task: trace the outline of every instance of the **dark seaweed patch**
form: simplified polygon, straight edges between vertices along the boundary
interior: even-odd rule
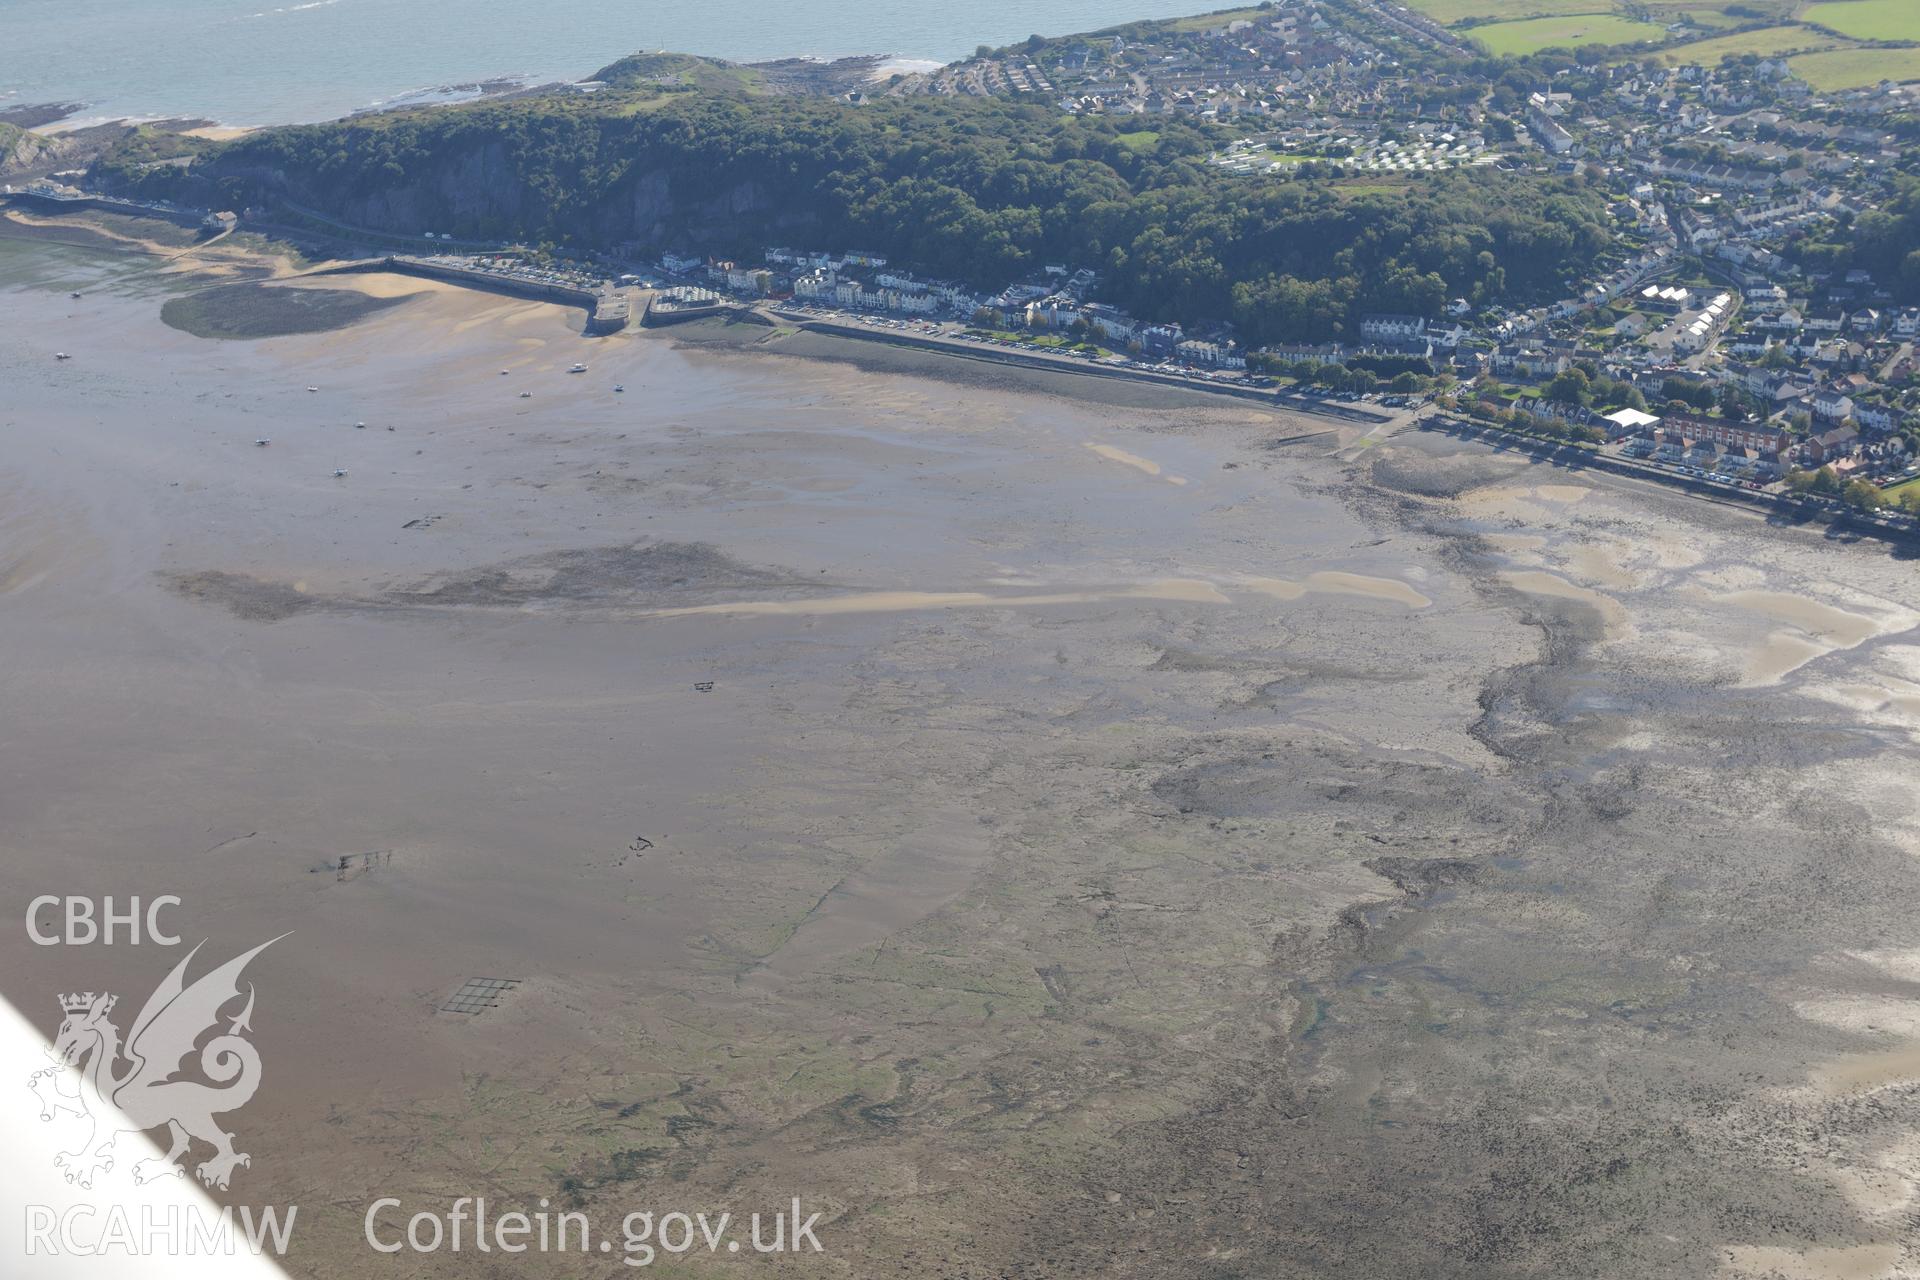
[[[203,339],[251,339],[338,330],[402,302],[405,298],[377,298],[349,290],[286,287],[257,283],[224,284],[169,301],[162,307],[161,318],[169,326]]]

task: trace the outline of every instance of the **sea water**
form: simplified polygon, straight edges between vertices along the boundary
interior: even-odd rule
[[[86,103],[76,119],[188,116],[244,125],[322,120],[448,86],[514,76],[536,82],[580,78],[630,52],[668,50],[741,60],[874,54],[941,63],[965,57],[981,44],[1001,46],[1035,34],[1067,34],[1144,18],[1190,14],[1223,7],[1226,0],[984,0],[959,5],[933,0],[431,0],[0,0],[0,107],[60,101]]]

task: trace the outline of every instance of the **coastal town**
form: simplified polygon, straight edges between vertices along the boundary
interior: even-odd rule
[[[705,283],[707,298],[768,302],[809,315],[834,316],[1131,369],[1176,373],[1213,384],[1318,394],[1341,402],[1402,407],[1424,404],[1493,426],[1595,445],[1690,476],[1756,488],[1795,481],[1868,510],[1897,503],[1910,515],[1920,504],[1870,495],[1860,485],[1920,496],[1914,441],[1920,434],[1920,383],[1915,380],[1920,308],[1880,306],[1872,280],[1777,280],[1718,254],[1694,255],[1662,226],[1643,253],[1593,285],[1588,294],[1533,314],[1509,315],[1456,300],[1440,315],[1368,314],[1353,341],[1242,349],[1227,325],[1188,332],[1177,324],[1146,324],[1096,299],[1098,276],[1060,266],[983,298],[952,282],[918,279],[871,254],[770,250],[754,265],[668,255],[656,265],[662,275]],[[1644,191],[1622,201],[1652,227],[1660,199]],[[1741,247],[1753,241],[1737,235],[1719,243]]]
[[[1072,361],[1102,372],[1183,382],[1359,420],[1391,420],[1375,410],[1408,410],[1433,423],[1510,433],[1636,463],[1643,474],[1729,490],[1780,495],[1889,525],[1908,525],[1920,507],[1920,348],[1920,308],[1885,306],[1873,281],[1775,279],[1716,254],[1688,253],[1684,242],[1663,225],[1643,253],[1596,282],[1586,296],[1516,316],[1456,300],[1440,315],[1368,314],[1351,342],[1242,348],[1228,325],[1198,329],[1143,323],[1098,299],[1098,275],[1059,265],[984,297],[955,282],[919,278],[871,252],[769,249],[754,263],[670,253],[652,261],[547,264],[509,252],[386,260],[443,277],[476,272],[497,281],[614,296],[643,290],[643,322],[658,324],[725,315],[817,325],[844,334],[954,349],[965,345],[1031,363]],[[1660,207],[1657,195],[1624,197],[1639,219]]]
[[[1187,118],[1230,132],[1209,163],[1253,183],[1380,178],[1398,181],[1473,166],[1570,176],[1606,192],[1617,246],[1556,303],[1519,310],[1485,298],[1452,298],[1429,314],[1366,314],[1332,341],[1248,346],[1229,323],[1147,323],[1105,302],[1098,272],[1061,262],[991,293],[916,275],[878,254],[847,249],[770,247],[749,259],[678,253],[622,265],[721,297],[995,346],[1296,396],[1417,406],[1490,428],[1595,447],[1676,478],[1800,495],[1806,502],[1896,521],[1920,511],[1920,308],[1895,301],[1913,282],[1820,267],[1826,235],[1875,213],[1903,173],[1903,132],[1920,104],[1920,85],[1885,80],[1845,90],[1820,90],[1796,72],[1801,59],[1730,53],[1740,40],[1681,15],[1643,56],[1617,47],[1534,80],[1512,72],[1489,81],[1458,69],[1466,36],[1412,8],[1369,1],[1281,0],[1200,20],[1136,25],[1107,34],[1035,40],[926,73],[894,76],[877,94],[1007,96],[1139,120],[1140,145],[1150,147],[1156,118]],[[1745,43],[1762,47],[1779,30],[1758,22]]]
[[[659,318],[709,314],[729,305],[765,306],[771,315],[838,319],[876,333],[912,333],[1230,387],[1331,403],[1418,407],[1495,429],[1592,446],[1678,477],[1779,492],[1897,519],[1920,510],[1920,307],[1894,305],[1886,284],[1859,270],[1837,275],[1804,270],[1783,249],[1821,226],[1873,208],[1874,166],[1809,161],[1793,168],[1681,167],[1661,151],[1591,162],[1550,157],[1543,128],[1532,159],[1521,142],[1503,162],[1575,166],[1616,188],[1612,209],[1631,248],[1619,261],[1599,263],[1579,294],[1522,313],[1455,298],[1435,315],[1367,314],[1348,340],[1244,347],[1228,324],[1146,323],[1099,299],[1099,274],[1058,263],[989,295],[897,268],[876,252],[774,247],[747,261],[670,252],[648,261],[614,258],[574,267],[577,274],[619,268],[608,287],[664,284]],[[1589,139],[1603,124],[1542,93],[1527,108],[1541,125],[1563,119]],[[1781,114],[1741,112],[1741,118],[1711,117],[1715,128],[1783,131]],[[1718,79],[1678,69],[1661,90],[1711,96]],[[474,260],[488,270],[547,272],[551,269],[497,254]],[[1849,144],[1893,142],[1863,122],[1835,134]],[[1620,88],[1638,94],[1647,86],[1630,78]]]
[[[1798,467],[1815,477],[1795,482],[1868,511],[1890,501],[1920,511],[1913,461],[1920,444],[1919,308],[1894,301],[1901,282],[1860,270],[1822,271],[1808,246],[1872,213],[1892,193],[1920,86],[1888,79],[1838,91],[1815,88],[1790,50],[1833,45],[1832,33],[1755,21],[1733,36],[1685,12],[1649,36],[1678,42],[1641,55],[1617,46],[1535,81],[1509,74],[1489,84],[1451,68],[1476,26],[1445,28],[1417,9],[1386,3],[1282,0],[1200,22],[1143,25],[1103,36],[1042,40],[894,83],[889,92],[1048,96],[1066,110],[1138,118],[1144,136],[1158,116],[1188,117],[1236,131],[1211,162],[1252,182],[1419,175],[1476,165],[1571,174],[1608,191],[1622,251],[1592,265],[1581,289],[1553,305],[1517,312],[1461,297],[1433,315],[1367,315],[1339,342],[1245,350],[1226,326],[1194,332],[1139,324],[1100,305],[1086,279],[1033,280],[980,303],[992,325],[1041,342],[1065,336],[1124,358],[1161,360],[1253,378],[1264,371],[1348,392],[1435,392],[1442,405],[1490,424],[1599,442],[1690,474],[1777,485]],[[922,314],[946,301],[931,284],[845,285],[841,273],[803,286],[842,305]],[[1782,57],[1735,52],[1774,44]],[[1911,50],[1886,49],[1890,68]]]
[[[1896,193],[1920,86],[1891,82],[1821,91],[1799,73],[1800,58],[1728,53],[1730,37],[1676,22],[1644,53],[1615,45],[1544,71],[1469,72],[1468,29],[1441,26],[1418,10],[1367,0],[1275,0],[1257,8],[993,49],[935,71],[895,74],[847,97],[1005,96],[1139,122],[1123,139],[1150,151],[1158,120],[1190,118],[1220,139],[1206,163],[1230,183],[1421,182],[1452,169],[1481,167],[1564,178],[1605,194],[1612,249],[1570,274],[1566,297],[1522,310],[1489,293],[1438,300],[1430,311],[1352,315],[1317,342],[1253,343],[1225,318],[1147,321],[1111,303],[1099,269],[1062,261],[990,290],[918,273],[882,253],[843,246],[773,246],[735,255],[633,242],[587,250],[462,241],[426,228],[372,242],[430,272],[584,305],[591,332],[668,322],[751,309],[771,321],[834,324],[851,335],[926,340],[1317,405],[1379,406],[1607,453],[1654,475],[1779,494],[1888,524],[1920,514],[1920,306],[1911,306],[1920,260],[1909,256],[1896,279],[1834,265],[1828,241],[1876,216]],[[210,235],[244,224],[339,235],[352,229],[283,209],[205,213]],[[101,198],[78,170],[23,186],[18,197],[81,205]]]
[[[1381,410],[1413,411],[1413,419],[1583,449],[1631,463],[1643,474],[1697,486],[1775,495],[1890,527],[1911,526],[1920,502],[1919,308],[1886,306],[1871,279],[1806,280],[1789,267],[1777,279],[1718,252],[1698,253],[1665,220],[1660,192],[1643,190],[1620,201],[1648,230],[1644,250],[1577,297],[1534,312],[1511,314],[1456,299],[1438,315],[1367,314],[1352,341],[1243,348],[1228,324],[1198,328],[1145,323],[1098,299],[1098,274],[1056,265],[989,295],[893,267],[879,253],[770,248],[752,262],[669,252],[651,260],[610,254],[576,261],[514,247],[388,255],[374,261],[385,267],[583,307],[588,334],[616,332],[634,315],[651,325],[745,315],[821,327],[845,335],[991,353],[1000,359],[1187,384],[1363,422],[1393,420]],[[45,186],[12,193],[35,203],[99,204],[102,198]],[[239,217],[223,210],[200,217],[207,236],[230,233]],[[1715,244],[1737,249],[1760,240],[1736,231]],[[193,218],[196,210],[154,209],[143,212]]]

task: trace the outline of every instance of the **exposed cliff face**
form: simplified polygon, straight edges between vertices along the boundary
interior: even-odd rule
[[[641,145],[590,172],[555,172],[545,152],[530,153],[496,131],[448,128],[396,161],[343,150],[321,166],[280,163],[260,148],[236,144],[195,167],[174,193],[203,204],[285,204],[357,227],[407,234],[428,230],[475,238],[572,240],[601,244],[631,242],[650,247],[720,247],[775,230],[803,231],[814,219],[784,206],[762,180],[719,172],[696,172],[672,156],[653,156]]]
[[[67,169],[84,169],[110,155],[121,154],[129,166],[142,165],[189,154],[210,144],[189,137],[183,132],[206,122],[182,120],[138,125],[112,122],[48,133],[0,120],[0,174],[17,184],[23,180]]]
[[[290,192],[300,203],[329,212],[356,226],[407,233],[425,229],[480,236],[512,236],[520,228],[550,226],[573,237],[597,243],[637,242],[654,245],[725,243],[751,225],[767,225],[774,206],[761,183],[741,181],[716,194],[683,191],[666,170],[652,169],[639,173],[592,199],[556,203],[529,181],[497,144],[445,158],[426,172],[410,173],[404,181],[337,202],[327,201],[324,192]]]
[[[549,211],[538,207],[540,199],[527,185],[526,176],[510,162],[503,144],[491,141],[439,156],[429,167],[409,170],[400,180],[349,196],[338,203],[327,201],[325,191],[296,189],[293,195],[303,203],[314,202],[350,222],[372,228],[412,232],[425,227],[453,231],[504,225],[539,224]]]
[[[38,133],[0,122],[0,174],[8,177],[34,175],[59,165],[63,156],[73,148],[61,145],[57,137]]]

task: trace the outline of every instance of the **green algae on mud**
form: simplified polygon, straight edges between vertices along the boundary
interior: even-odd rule
[[[221,285],[168,301],[162,308],[161,318],[168,326],[201,338],[229,340],[266,338],[338,330],[403,302],[405,298],[379,298],[355,291],[318,288],[293,288],[250,282]]]

